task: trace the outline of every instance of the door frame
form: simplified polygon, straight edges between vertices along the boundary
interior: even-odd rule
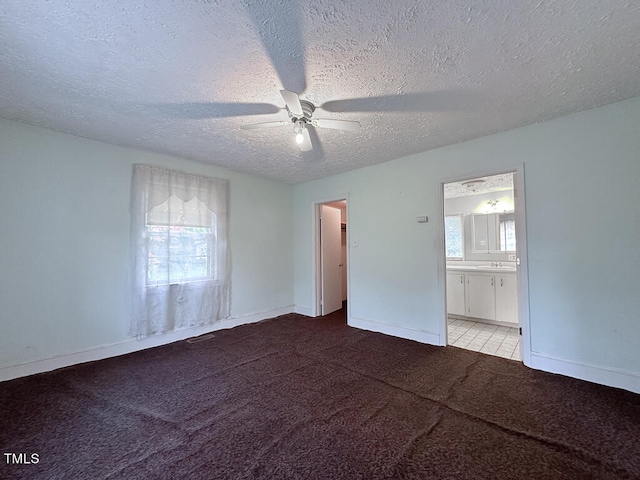
[[[311,264],[312,282],[311,300],[312,308],[311,316],[316,317],[321,315],[321,307],[320,303],[321,299],[322,280],[321,255],[320,222],[320,206],[324,204],[340,201],[346,201],[347,223],[346,233],[347,293],[347,319],[349,319],[351,310],[350,291],[350,230],[349,226],[351,217],[350,210],[349,193],[342,193],[329,196],[312,201],[311,205],[312,211],[312,260]]]
[[[514,190],[514,202],[516,223],[517,257],[519,264],[517,269],[518,311],[518,322],[522,332],[520,346],[522,362],[529,367],[531,363],[531,338],[530,331],[527,238],[526,223],[525,188],[525,171],[524,164],[520,164],[514,167],[489,169],[465,173],[440,179],[438,183],[438,209],[439,213],[438,224],[439,233],[438,237],[440,244],[438,259],[438,273],[442,316],[442,320],[440,329],[441,345],[448,346],[448,336],[446,288],[446,258],[444,218],[444,185],[449,183],[466,181],[481,177],[510,173],[515,173]]]

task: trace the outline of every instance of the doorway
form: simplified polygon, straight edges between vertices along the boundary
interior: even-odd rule
[[[528,363],[530,357],[526,247],[526,221],[524,203],[524,186],[523,167],[511,171],[487,172],[441,181],[441,216],[443,251],[440,273],[445,313],[442,326],[443,344]]]
[[[314,289],[315,297],[315,316],[323,316],[347,308],[348,288],[348,204],[346,197],[337,199],[314,203],[314,251],[315,283]]]

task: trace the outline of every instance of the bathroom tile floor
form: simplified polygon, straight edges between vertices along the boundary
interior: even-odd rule
[[[520,338],[517,328],[500,326],[465,320],[448,318],[448,344],[458,347],[505,358],[514,360],[521,361],[520,350]]]

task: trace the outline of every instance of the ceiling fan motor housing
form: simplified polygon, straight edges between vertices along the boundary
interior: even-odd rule
[[[310,123],[312,115],[315,110],[315,106],[311,102],[304,100],[300,100],[300,104],[302,109],[303,115],[301,118],[295,117],[287,107],[287,110],[292,121],[292,122],[296,123],[297,121],[301,121],[305,123]]]

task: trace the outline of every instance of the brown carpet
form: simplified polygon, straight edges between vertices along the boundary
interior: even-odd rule
[[[528,369],[520,363],[452,347],[440,348],[346,327],[343,312],[314,320],[293,314],[216,333],[214,338],[197,343],[181,342],[145,351],[0,384],[0,479],[245,479],[380,479],[387,478],[480,479],[597,479],[640,478],[640,395]],[[38,464],[8,464],[5,453],[38,453]]]

